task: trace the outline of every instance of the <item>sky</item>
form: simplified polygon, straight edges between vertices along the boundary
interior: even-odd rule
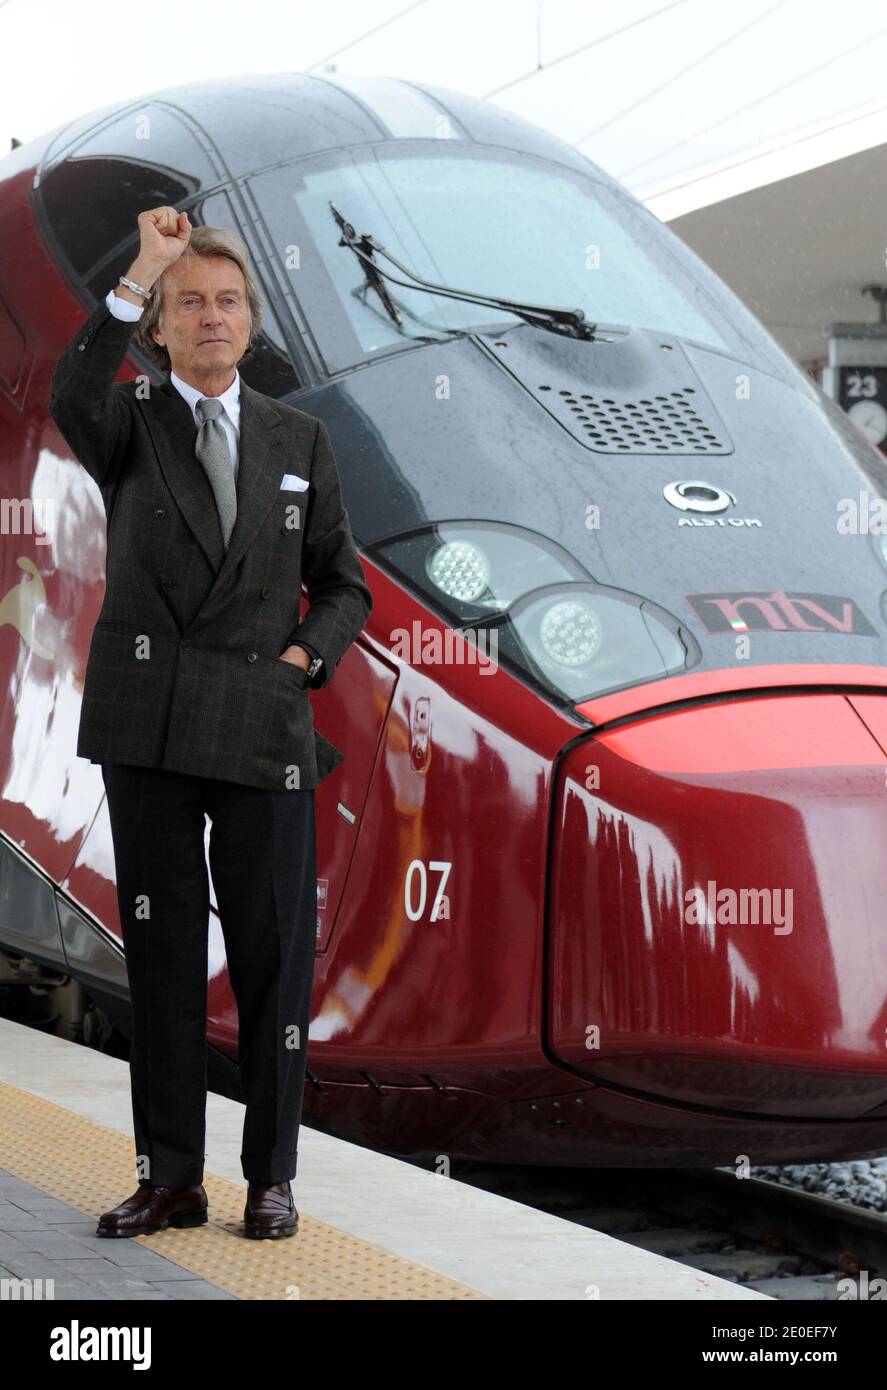
[[[154,0],[149,7],[126,8],[107,0],[0,0],[0,158],[14,137],[25,142],[87,111],[191,81],[262,72],[361,73],[400,77],[463,91],[498,103],[571,142],[665,218],[887,140],[887,0],[854,0],[843,8],[830,0],[494,0],[276,0],[256,0],[229,6],[216,0]]]

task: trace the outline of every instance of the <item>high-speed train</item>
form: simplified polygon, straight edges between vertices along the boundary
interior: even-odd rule
[[[236,228],[247,243],[265,297],[261,343],[241,369],[249,384],[326,422],[374,606],[368,626],[312,702],[315,724],[346,756],[318,787],[317,956],[304,1114],[307,1123],[389,1152],[558,1165],[691,1165],[848,1157],[887,1151],[887,543],[873,519],[887,490],[884,460],[699,258],[619,184],[572,148],[501,109],[444,89],[399,80],[285,75],[189,85],[98,111],[13,150],[0,163],[0,425],[3,465],[0,654],[0,1007],[5,1014],[124,1055],[129,1009],[101,769],[74,754],[85,664],[104,589],[105,521],[100,494],[48,416],[49,381],[64,346],[136,255],[138,212],[169,203],[199,223]],[[237,1019],[213,897],[209,925],[209,1083],[237,1097]],[[160,379],[134,343],[122,377]]]

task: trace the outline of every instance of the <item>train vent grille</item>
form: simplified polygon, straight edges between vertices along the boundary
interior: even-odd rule
[[[732,452],[732,445],[724,436],[723,428],[712,412],[701,400],[694,402],[695,388],[687,387],[634,400],[586,393],[579,394],[567,389],[558,390],[546,384],[539,389],[548,394],[549,405],[559,404],[558,412],[571,430],[594,450],[607,453],[722,454]]]

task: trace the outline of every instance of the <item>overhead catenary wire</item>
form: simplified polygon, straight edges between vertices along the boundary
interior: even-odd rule
[[[413,0],[413,3],[369,29],[350,39],[322,58],[305,66],[302,70],[306,75],[334,59],[365,40],[374,36],[411,13],[429,3],[429,0]]]
[[[488,99],[534,78],[542,71],[549,71],[555,67],[628,32],[690,2],[690,0],[670,0],[670,2],[611,31],[557,56],[546,63],[538,63],[536,67],[482,94],[482,99]],[[539,39],[537,13],[537,44]]]
[[[580,146],[661,93],[692,71],[708,61],[768,18],[776,11],[783,8],[790,0],[777,0],[774,4],[710,48],[704,51],[678,71],[672,74],[657,86],[648,90],[627,106],[612,114],[586,134],[573,141],[576,146]]]
[[[656,188],[654,197],[668,196],[702,182],[715,175],[719,176],[752,163],[756,160],[789,149],[874,116],[887,112],[887,102],[875,108],[852,112],[848,117],[833,122],[823,127],[797,133],[787,140],[764,151],[757,149],[715,169],[707,168],[666,187]]]
[[[635,165],[621,171],[618,177],[624,179],[691,142],[700,135],[711,131],[796,86],[810,77],[822,72],[855,52],[887,34],[887,25],[872,34],[868,34],[862,39],[777,87],[730,112],[716,121],[712,122],[666,147],[660,149]]]

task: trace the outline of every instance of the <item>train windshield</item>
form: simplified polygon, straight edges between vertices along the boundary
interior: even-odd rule
[[[639,205],[600,180],[525,154],[446,141],[412,141],[300,161],[253,178],[252,188],[329,370],[339,370],[418,340],[520,322],[509,313],[386,282],[385,287],[403,317],[398,326],[368,282],[358,258],[344,245],[329,205],[332,201],[358,234],[368,232],[419,278],[452,288],[528,302],[582,310],[591,322],[616,323],[662,331],[745,360],[768,361],[776,372],[773,344],[739,302],[688,248]],[[379,266],[399,276],[391,264],[380,259]]]

